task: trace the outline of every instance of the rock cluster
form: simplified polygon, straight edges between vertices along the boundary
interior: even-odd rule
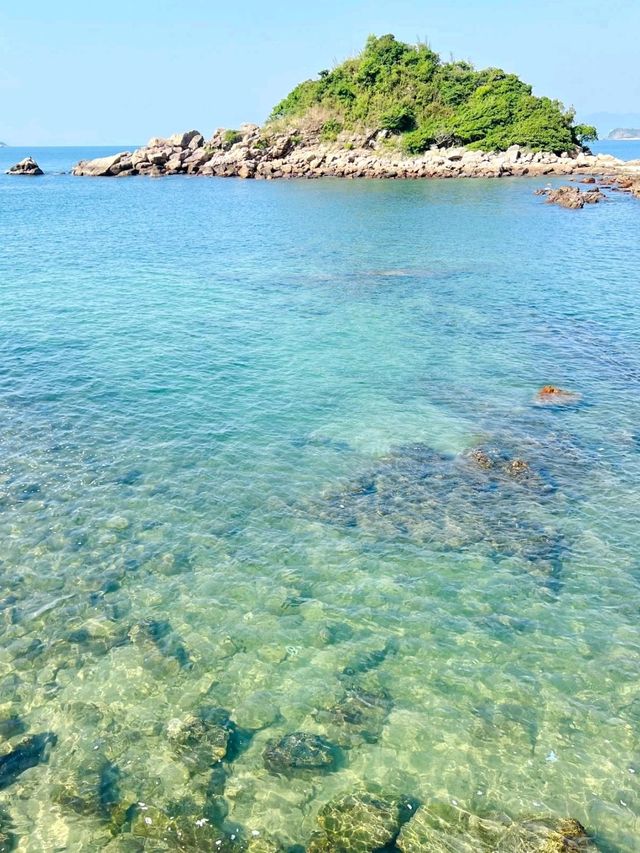
[[[626,167],[624,163],[609,155],[566,152],[560,155],[528,151],[516,145],[503,152],[489,153],[458,148],[433,148],[418,156],[409,156],[394,146],[386,131],[349,135],[342,134],[333,142],[324,141],[318,128],[305,128],[304,132],[291,127],[285,130],[248,124],[235,131],[218,129],[208,141],[196,129],[167,138],[152,138],[147,145],[133,152],[123,152],[107,157],[78,163],[72,172],[76,175],[96,176],[169,175],[179,174],[267,179],[293,177],[412,178],[483,177],[561,175],[614,173]]]
[[[626,175],[620,176],[613,175],[607,176],[602,180],[601,185],[606,186],[608,185],[610,189],[624,192],[640,199],[640,176],[633,173],[627,177]]]
[[[561,388],[553,385],[545,385],[536,393],[535,401],[537,404],[550,405],[574,405],[580,402],[582,398],[579,393]]]
[[[556,188],[549,188],[541,189],[536,191],[536,195],[546,195],[548,204],[555,204],[568,209],[581,209],[587,204],[594,204],[606,200],[606,196],[596,187],[586,191],[581,191],[578,187],[567,185]]]
[[[38,165],[34,159],[29,156],[20,161],[7,170],[5,174],[18,175],[30,175],[35,176],[44,174],[42,170]]]
[[[267,770],[275,775],[282,774],[287,776],[296,775],[303,775],[321,772],[329,772],[337,768],[339,757],[339,751],[335,746],[322,737],[304,732],[295,732],[284,736],[278,740],[273,740],[268,743],[263,755],[264,764]]]

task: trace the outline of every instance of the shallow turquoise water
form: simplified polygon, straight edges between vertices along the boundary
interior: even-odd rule
[[[0,565],[1,578],[0,720],[18,715],[26,732],[9,735],[3,752],[31,733],[51,731],[59,738],[47,762],[28,769],[0,793],[22,850],[129,850],[127,833],[111,841],[104,812],[71,806],[64,792],[95,789],[99,761],[118,766],[120,800],[205,814],[207,777],[191,773],[168,736],[175,724],[204,705],[221,706],[247,735],[243,750],[229,763],[215,805],[227,828],[270,834],[286,845],[305,844],[320,806],[339,794],[361,789],[454,801],[476,813],[571,815],[584,823],[609,853],[637,851],[640,807],[639,567],[640,363],[638,204],[624,195],[577,213],[545,205],[533,194],[537,180],[396,182],[334,181],[252,182],[192,179],[108,181],[52,175],[39,179],[0,178]],[[268,741],[300,730],[343,745],[343,764],[332,774],[287,778],[269,773],[262,756]],[[353,689],[389,699],[371,732],[337,719],[335,709]],[[532,473],[523,479],[479,468],[467,454],[481,445],[499,457],[527,459]],[[581,393],[579,406],[535,406],[535,391],[550,382]]]

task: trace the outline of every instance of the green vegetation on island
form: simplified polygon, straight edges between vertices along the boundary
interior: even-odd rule
[[[341,131],[363,128],[387,131],[390,136],[397,138],[408,153],[417,154],[434,145],[461,145],[488,151],[505,150],[515,143],[533,150],[558,153],[571,150],[597,138],[596,127],[574,124],[575,113],[556,100],[534,96],[530,85],[498,68],[477,70],[467,61],[444,62],[426,43],[411,45],[398,41],[392,34],[379,37],[370,36],[362,53],[330,70],[321,71],[318,78],[301,83],[273,109],[271,120],[291,120],[314,116],[323,118],[322,133],[327,141],[335,139]]]

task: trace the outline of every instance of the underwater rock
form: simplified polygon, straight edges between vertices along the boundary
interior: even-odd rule
[[[501,702],[493,703],[487,701],[476,705],[472,711],[479,721],[472,729],[472,735],[474,739],[489,742],[499,740],[509,744],[512,754],[519,749],[534,755],[537,746],[539,730],[537,716],[532,703]]]
[[[476,448],[469,452],[469,458],[482,468],[488,470],[495,467],[496,463],[490,454],[481,448]]]
[[[381,734],[389,714],[393,706],[393,700],[387,692],[382,690],[375,692],[355,686],[350,687],[341,699],[328,710],[316,712],[316,719],[337,729],[335,739],[343,748],[351,748],[357,740],[375,744]]]
[[[530,466],[525,460],[517,458],[509,461],[505,466],[505,471],[511,476],[517,477],[526,474],[530,473]]]
[[[143,477],[143,472],[138,469],[132,469],[115,479],[116,484],[129,486],[136,485]]]
[[[140,642],[140,640],[146,640],[151,642],[164,657],[175,659],[182,668],[191,668],[192,664],[189,653],[179,637],[174,632],[169,622],[165,620],[154,620],[150,619],[136,625],[129,631],[129,636],[132,642]]]
[[[69,809],[79,815],[92,815],[107,819],[111,818],[114,811],[120,803],[120,795],[119,784],[121,776],[120,770],[116,765],[105,759],[101,759],[90,766],[84,765],[80,767],[77,774],[72,779],[67,779],[53,787],[52,794],[52,799],[64,808]]]
[[[286,735],[280,739],[269,741],[263,753],[263,759],[264,765],[269,772],[276,775],[281,774],[287,776],[319,772],[330,772],[336,769],[339,762],[340,754],[339,748],[318,735],[302,732],[296,732]]]
[[[82,623],[79,627],[72,630],[68,633],[66,638],[69,643],[79,646],[90,654],[98,656],[106,654],[112,649],[129,643],[129,637],[126,628],[120,625],[115,621],[108,619],[90,618]]]
[[[493,853],[568,853],[575,850],[584,853],[598,853],[598,849],[579,822],[572,819],[560,819],[552,817],[536,818],[513,822],[503,815],[491,815],[480,817],[448,803],[438,802],[420,806],[411,820],[403,825],[395,844],[402,853]]]
[[[246,849],[247,853],[284,853],[282,846],[265,836],[258,835],[250,838],[246,845]]]
[[[507,829],[496,848],[497,853],[568,853],[572,851],[586,853],[597,853],[598,847],[588,835],[584,827],[576,820],[569,818],[556,818],[542,817],[528,819],[517,822]]]
[[[540,478],[533,474],[530,464],[520,457],[510,457],[508,452],[494,448],[487,449],[483,448],[475,448],[467,454],[463,454],[463,458],[467,459],[484,471],[491,471],[489,482],[498,481],[503,474],[509,477],[522,477],[530,474],[529,484],[541,487],[545,490],[546,485]]]
[[[367,793],[356,793],[328,803],[321,809],[317,817],[317,821],[321,829],[312,836],[307,847],[307,853],[370,853],[391,845],[400,831],[403,821],[407,819],[404,805],[397,800],[380,797]]]
[[[403,853],[422,853],[427,850],[431,853],[488,853],[495,850],[496,841],[504,830],[504,823],[491,820],[483,820],[464,810],[444,802],[436,802],[421,806],[416,811],[412,819],[402,826],[396,842],[397,848]]]
[[[17,735],[22,734],[26,731],[26,727],[21,718],[17,715],[10,716],[0,719],[0,739],[5,740],[9,740]]]
[[[209,850],[218,853],[243,853],[247,848],[239,833],[223,831],[207,817],[185,816],[171,817],[164,811],[154,806],[138,802],[130,816],[130,832],[133,837],[145,839],[145,849],[156,849],[155,845],[147,845],[146,841],[161,842],[167,847],[159,848],[186,853]]]
[[[203,708],[195,715],[189,715],[183,720],[172,720],[167,727],[167,734],[179,756],[189,768],[196,772],[201,772],[220,762],[227,757],[231,738],[237,729],[230,719],[228,712],[220,708]]]
[[[0,791],[13,784],[22,773],[29,769],[47,761],[50,750],[57,742],[57,736],[49,731],[31,736],[20,743],[7,754],[0,757]]]
[[[9,813],[2,809],[0,809],[0,853],[11,853],[17,846],[18,840],[13,831],[13,823]]]
[[[552,385],[545,385],[536,393],[535,402],[542,405],[574,405],[579,402],[582,398],[579,393],[571,391]]]
[[[350,677],[368,672],[376,668],[382,664],[389,654],[393,654],[397,651],[398,643],[394,638],[387,641],[382,649],[365,652],[354,661],[346,666],[343,670],[342,674]]]
[[[546,505],[553,511],[552,501],[558,490],[544,463],[547,457],[544,442],[531,440],[526,449],[537,454],[536,462],[524,462],[523,452],[511,453],[507,443],[499,450],[481,448],[456,456],[439,453],[422,444],[405,445],[383,458],[344,492],[329,495],[313,508],[314,515],[329,523],[358,530],[360,535],[395,540],[400,536],[442,551],[470,549],[490,559],[514,558],[523,563],[523,569],[557,591],[565,543],[552,515],[541,516],[541,508]]]

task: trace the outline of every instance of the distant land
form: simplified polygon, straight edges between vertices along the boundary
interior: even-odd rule
[[[6,143],[0,141],[0,148],[3,148],[8,147]]]
[[[598,130],[600,137],[605,139],[612,128],[640,128],[640,112],[626,112],[600,111],[602,112],[582,113],[580,115],[579,120],[587,124],[594,125]]]
[[[610,132],[607,139],[612,140],[640,140],[640,128],[616,128]]]

